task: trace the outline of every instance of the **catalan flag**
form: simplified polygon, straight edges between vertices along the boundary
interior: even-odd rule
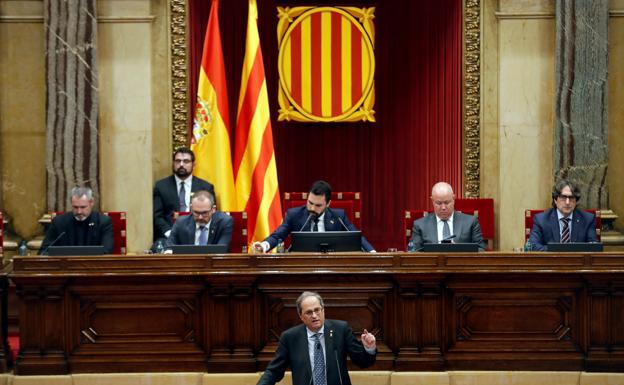
[[[267,236],[281,223],[282,217],[272,132],[265,75],[257,25],[257,9],[256,0],[249,0],[249,6],[246,45],[237,117],[234,168],[239,209],[247,211],[248,216],[249,242],[262,240]]]
[[[220,211],[237,211],[237,205],[232,168],[232,163],[230,143],[229,114],[226,81],[218,17],[219,0],[213,0],[208,22],[203,50],[198,86],[198,90],[191,147],[196,156],[194,175],[206,180],[214,184]]]

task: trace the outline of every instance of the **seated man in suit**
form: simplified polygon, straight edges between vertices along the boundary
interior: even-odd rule
[[[344,321],[325,319],[323,299],[318,293],[305,291],[299,296],[296,302],[298,314],[303,323],[289,329],[282,333],[275,355],[256,385],[272,385],[282,380],[286,368],[292,368],[292,385],[351,385],[346,361],[347,355],[351,358],[351,362],[362,368],[368,367],[374,364],[376,359],[376,341],[375,336],[364,329],[361,338],[361,342],[354,337],[351,327]]]
[[[93,192],[91,188],[87,187],[75,187],[71,190],[70,197],[72,208],[72,212],[66,212],[53,218],[40,248],[38,254],[42,254],[46,253],[49,246],[103,246],[108,254],[112,253],[113,249],[113,230],[111,218],[98,212],[93,210],[94,202]]]
[[[153,210],[154,232],[153,236],[155,241],[169,236],[173,225],[173,215],[174,211],[178,211],[185,212],[189,211],[191,193],[201,189],[209,191],[214,195],[214,189],[213,185],[206,181],[192,175],[195,159],[194,153],[189,148],[181,147],[176,150],[173,156],[173,174],[156,182],[153,193]]]
[[[577,203],[581,196],[578,186],[569,181],[564,179],[556,183],[552,192],[552,208],[539,214],[535,215],[532,228],[529,239],[531,246],[531,250],[540,251],[545,251],[546,247],[549,242],[561,243],[578,242],[598,242],[596,231],[595,217],[593,214],[576,209]]]
[[[424,243],[438,243],[445,239],[455,243],[478,243],[480,252],[485,250],[485,245],[478,220],[473,216],[454,211],[454,195],[452,187],[448,183],[442,182],[438,182],[433,186],[431,197],[435,215],[428,215],[414,221],[412,229],[412,234],[410,242],[410,251],[421,251]]]
[[[332,209],[329,207],[332,193],[331,186],[325,181],[320,180],[315,182],[310,189],[306,205],[294,208],[288,210],[282,223],[273,233],[261,242],[255,242],[252,246],[254,252],[267,252],[285,240],[292,231],[358,231],[346,216],[344,210],[340,209]],[[362,236],[362,251],[372,252],[374,249],[370,243]]]
[[[217,210],[214,195],[210,192],[206,190],[199,190],[194,192],[191,199],[190,208],[191,214],[177,219],[167,240],[167,245],[193,245],[222,244],[227,245],[229,249],[232,236],[234,221],[232,217],[224,213]]]

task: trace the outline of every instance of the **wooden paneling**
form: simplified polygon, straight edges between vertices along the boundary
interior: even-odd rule
[[[461,370],[584,370],[617,371],[624,367],[624,333],[620,326],[624,315],[624,254],[480,253],[476,255],[386,254],[344,254],[168,256],[16,257],[10,278],[16,283],[20,306],[21,349],[15,367],[16,374],[48,374],[89,372],[168,371],[251,372],[263,369],[273,356],[281,332],[300,322],[293,303],[302,290],[318,290],[325,299],[327,317],[347,320],[357,335],[365,328],[377,336],[379,354],[374,369],[404,371]]]

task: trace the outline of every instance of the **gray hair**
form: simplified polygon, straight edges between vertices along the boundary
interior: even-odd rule
[[[77,187],[73,187],[70,194],[70,198],[80,198],[84,196],[89,200],[93,200],[93,192],[91,188],[89,187],[85,187],[75,186]]]
[[[212,206],[216,205],[216,201],[214,196],[210,191],[202,189],[203,190],[198,190],[192,193],[191,200],[191,206],[193,200],[197,200],[204,201],[208,200],[209,201],[211,206]]]
[[[321,307],[324,308],[324,303],[322,298],[318,293],[310,291],[305,291],[297,298],[296,303],[296,305],[298,314],[301,314],[301,304],[306,298],[310,297],[314,297],[318,300]]]

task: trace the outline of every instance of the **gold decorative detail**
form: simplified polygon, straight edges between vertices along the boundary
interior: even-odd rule
[[[183,146],[187,145],[188,132],[187,85],[187,67],[186,24],[186,0],[171,0],[170,4],[171,14],[171,60],[172,124],[172,143],[174,149]]]
[[[464,56],[463,60],[464,70],[464,144],[464,196],[468,198],[478,198],[480,194],[480,0],[464,0]]]

